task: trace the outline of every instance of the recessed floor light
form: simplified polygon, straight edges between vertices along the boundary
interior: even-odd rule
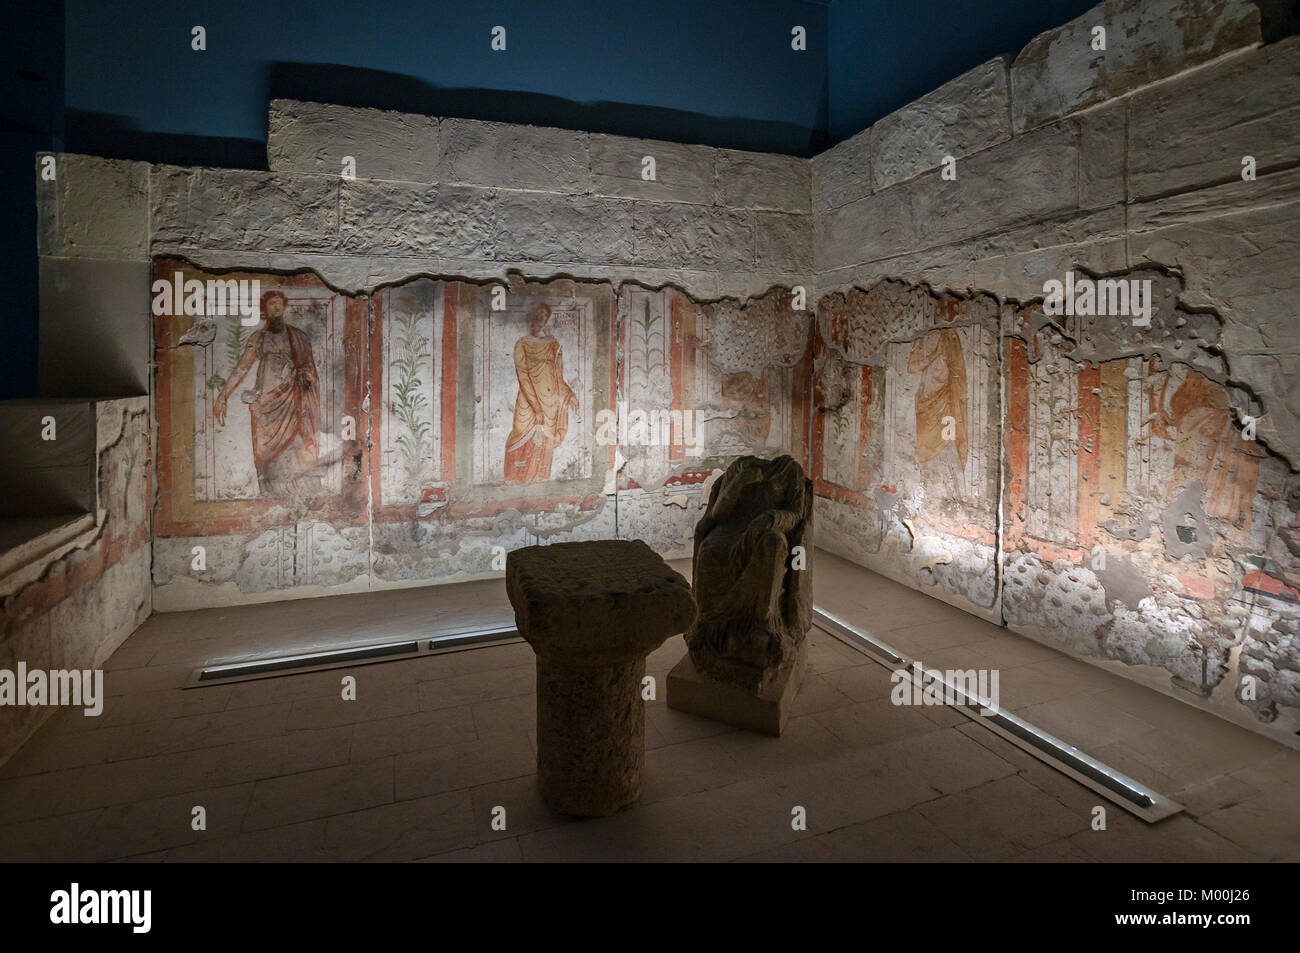
[[[1184,810],[1181,805],[1092,757],[1075,747],[1009,712],[986,708],[984,702],[929,669],[917,666],[901,652],[874,636],[814,605],[813,622],[821,629],[893,671],[905,670],[916,685],[923,685],[926,678],[936,680],[948,698],[955,698],[958,702],[952,706],[978,724],[997,734],[1049,765],[1148,822],[1152,823]]]
[[[468,649],[523,642],[513,625],[380,643],[371,643],[264,657],[210,661],[194,671],[184,688],[192,688],[277,677],[384,662],[396,661]]]

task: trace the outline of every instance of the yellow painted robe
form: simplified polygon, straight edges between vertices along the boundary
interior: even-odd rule
[[[507,438],[505,452],[505,483],[530,483],[549,479],[554,449],[563,442],[567,432],[569,406],[577,407],[576,395],[564,380],[562,355],[558,341],[549,336],[540,338],[528,336],[519,338],[514,347],[514,361],[519,387],[514,409],[512,429]]]

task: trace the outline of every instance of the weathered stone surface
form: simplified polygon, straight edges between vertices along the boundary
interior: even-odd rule
[[[1109,0],[1069,23],[1039,35],[1021,51],[1011,68],[1012,122],[1017,133],[1119,95],[1261,40],[1260,15],[1257,5],[1246,0]],[[1092,49],[1092,30],[1096,25],[1106,28],[1106,51]]]
[[[811,272],[813,265],[812,238],[812,216],[773,212],[755,211],[753,215],[757,266],[766,269]]]
[[[599,134],[590,136],[591,164],[591,189],[595,194],[666,202],[683,202],[708,205],[712,203],[716,150],[710,147]],[[643,158],[650,155],[655,161],[655,180],[642,179]]]
[[[269,168],[274,172],[342,174],[344,156],[355,159],[356,179],[376,179],[430,183],[436,182],[439,156],[439,126],[437,118],[378,109],[349,107],[291,100],[273,100],[270,105],[267,151]]]
[[[819,270],[829,270],[887,257],[918,247],[917,224],[913,207],[914,198],[921,187],[920,182],[910,182],[893,187],[838,207],[814,218],[814,259]],[[933,187],[933,183],[926,182],[923,187]]]
[[[502,191],[498,195],[498,215],[494,246],[497,258],[563,262],[625,263],[633,260],[633,203],[625,200],[583,197],[546,196],[535,193]]]
[[[1150,232],[1172,226],[1189,224],[1226,215],[1235,215],[1247,210],[1300,202],[1300,167],[1261,176],[1255,181],[1234,180],[1218,185],[1134,203],[1128,207],[1128,228],[1135,233]]]
[[[31,670],[98,668],[149,615],[152,607],[149,579],[148,508],[150,435],[148,397],[94,402],[88,409],[81,403],[79,422],[60,421],[60,443],[64,422],[78,445],[88,443],[97,484],[90,506],[92,527],[72,544],[42,553],[26,565],[11,568],[0,584],[0,668],[13,671],[20,660]],[[53,706],[27,705],[8,710],[0,722],[0,765],[57,709]]]
[[[680,204],[638,203],[634,209],[635,262],[646,265],[728,269],[753,267],[754,262],[754,232],[749,214],[743,211]]]
[[[814,212],[825,212],[868,195],[873,191],[868,129],[813,157],[810,172],[811,199]]]
[[[694,619],[695,607],[687,581],[640,540],[602,540],[526,547],[507,555],[506,586],[521,634],[541,654],[578,666],[596,667],[621,663],[648,653],[670,636],[685,630]]]
[[[1079,164],[1079,207],[1083,209],[1101,208],[1123,202],[1125,198],[1125,143],[1129,102],[1125,100],[1087,111],[1071,119],[1070,125],[1077,133]]]
[[[314,175],[292,175],[240,170],[154,166],[152,178],[153,240],[156,244],[286,252],[333,249],[337,239],[340,179]]]
[[[1130,106],[1128,149],[1129,199],[1140,200],[1222,183],[1241,182],[1243,156],[1253,156],[1261,180],[1272,170],[1300,163],[1300,37],[1294,37],[1134,94]]]
[[[1000,57],[984,63],[878,121],[869,130],[867,143],[871,156],[872,183],[875,189],[881,189],[939,167],[945,155],[961,158],[1006,140],[1011,137],[1006,60]]]
[[[708,342],[711,362],[725,373],[747,372],[758,378],[768,366],[792,366],[804,355],[811,316],[808,311],[797,311],[792,308],[790,293],[781,291],[748,301],[742,306],[730,300],[704,306],[708,315],[711,332]]]
[[[797,157],[733,150],[718,150],[716,203],[723,206],[806,213],[810,206],[810,171],[808,161]]]
[[[561,129],[459,119],[445,119],[440,124],[441,138],[440,181],[514,189],[525,189],[561,193],[586,193],[590,187],[590,164],[588,148],[588,134]]]
[[[343,255],[328,253],[296,252],[286,253],[242,251],[219,248],[198,248],[178,243],[159,243],[154,246],[154,255],[178,255],[206,270],[238,270],[251,269],[275,272],[310,270],[331,286],[349,294],[367,293],[380,285],[397,284],[420,276],[441,275],[480,281],[509,281],[512,274],[539,280],[553,278],[559,273],[584,280],[609,281],[615,285],[626,282],[652,286],[674,285],[702,302],[731,297],[740,300],[764,295],[773,288],[802,282],[806,275],[734,266],[727,269],[683,266],[657,267],[640,264],[584,263],[554,263],[507,258],[489,259],[451,256]]]
[[[811,622],[813,523],[813,487],[794,458],[785,455],[771,460],[743,456],[733,462],[711,490],[707,511],[695,529],[694,588],[700,614],[685,636],[695,670],[702,676],[741,687],[756,696],[790,677]]]
[[[39,254],[65,257],[143,260],[148,257],[149,237],[149,164],[71,154],[39,153],[36,158],[35,182],[38,213],[37,242]],[[42,175],[45,158],[54,158],[56,179],[48,182]]]
[[[788,722],[806,667],[807,644],[805,639],[796,649],[794,664],[781,670],[775,680],[762,686],[755,693],[739,685],[714,679],[699,672],[690,654],[684,655],[667,676],[667,689],[670,708],[763,734],[779,736]]]
[[[695,618],[695,605],[686,581],[640,540],[602,540],[526,547],[507,555],[506,586],[519,632],[537,652],[537,714],[538,780],[543,798],[557,812],[589,816],[609,815],[633,804],[640,795],[644,760],[644,705],[640,693],[646,655],[668,637],[686,628]]]
[[[499,205],[498,194],[491,190],[464,186],[424,186],[360,181],[340,183],[339,222],[339,250],[345,254],[424,256],[434,255],[489,259],[493,257],[493,242]]]
[[[1076,133],[1065,125],[1057,125],[1030,133],[957,162],[957,180],[943,180],[937,173],[912,183],[917,247],[952,243],[1022,223],[1036,222],[1078,209],[1079,195],[1079,161]],[[873,199],[892,191],[877,192]]]
[[[1181,299],[1190,307],[1214,307],[1224,318],[1222,353],[1231,379],[1245,384],[1264,404],[1258,427],[1259,438],[1287,459],[1293,469],[1300,469],[1300,403],[1294,383],[1300,342],[1291,316],[1300,290],[1300,272],[1294,265],[1300,257],[1300,239],[1294,227],[1300,204],[1293,203],[1201,219],[1131,235],[1130,243],[1133,260],[1180,268],[1187,281]]]

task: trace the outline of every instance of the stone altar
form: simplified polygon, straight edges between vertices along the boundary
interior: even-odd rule
[[[605,816],[630,806],[641,794],[644,757],[644,703],[640,694],[646,656],[670,636],[684,631],[693,622],[696,610],[688,582],[641,540],[601,540],[526,547],[508,554],[506,566],[507,591],[520,635],[533,647],[537,657],[537,724],[538,776],[542,797],[553,810],[570,815]]]

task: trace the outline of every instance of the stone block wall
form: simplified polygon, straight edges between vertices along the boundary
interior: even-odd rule
[[[281,402],[290,418],[309,413],[314,437],[267,441],[263,338],[234,317],[156,316],[153,325],[159,473],[153,563],[156,605],[163,610],[471,578],[500,571],[500,550],[541,541],[637,536],[668,556],[686,555],[712,479],[738,454],[808,454],[809,311],[795,310],[790,288],[811,283],[810,169],[806,160],[647,140],[278,100],[271,104],[267,172],[163,167],[149,169],[149,245],[155,280],[250,281],[285,295],[287,323],[301,339],[316,390]],[[573,391],[549,453],[512,447],[530,434],[522,362]],[[647,432],[649,413],[669,421],[666,442]],[[552,321],[536,336],[529,321],[543,303]]]
[[[1300,37],[1266,38],[1258,7],[1244,2],[1114,0],[1035,40],[1021,52],[976,68],[810,161],[818,294],[813,436],[820,544],[936,596],[1296,746],[1300,717],[1300,412],[1294,385],[1300,366],[1293,302],[1300,285]],[[1151,314],[1047,314],[1048,283],[1068,275],[1148,283]],[[1106,28],[1106,50],[1090,48],[1095,25]]]
[[[37,240],[40,290],[39,385],[43,397],[134,396],[149,392],[149,300],[148,291],[150,224],[149,191],[150,167],[148,163],[41,153],[36,158]]]
[[[809,164],[805,159],[573,131],[277,100],[270,105],[268,163],[270,172],[156,167],[151,171],[152,253],[184,257],[205,268],[310,269],[338,290],[356,293],[419,275],[505,280],[511,272],[530,277],[566,276],[678,288],[700,300],[757,297],[774,288],[809,284],[812,268]],[[644,178],[652,159],[654,179]]]
[[[20,562],[7,558],[5,571],[0,576],[0,670],[15,671],[20,660],[31,671],[94,669],[102,664],[152,611],[152,588],[150,582],[150,511],[152,477],[148,397],[139,397],[94,402],[90,406],[95,459],[93,512],[71,528],[77,535],[34,540]],[[6,760],[56,709],[48,706],[24,705],[0,708],[0,764]]]

